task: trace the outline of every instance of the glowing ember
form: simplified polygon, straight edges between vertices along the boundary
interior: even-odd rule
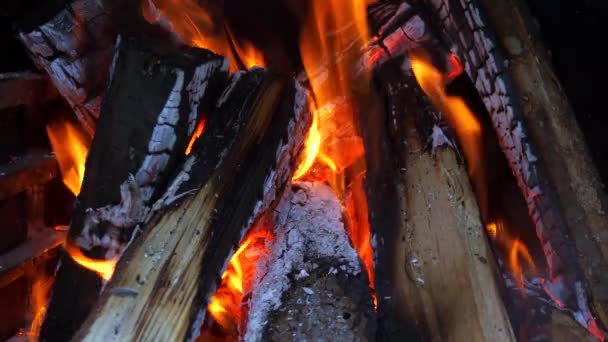
[[[206,121],[206,117],[204,115],[200,120],[191,138],[185,151],[186,156],[190,154],[195,141],[203,134],[205,126]]]
[[[117,260],[109,260],[97,259],[91,258],[83,254],[79,247],[73,243],[68,240],[65,244],[64,248],[71,258],[80,265],[88,269],[97,273],[101,277],[105,280],[109,280],[112,276],[114,272]]]
[[[233,255],[226,270],[222,276],[222,280],[220,285],[215,293],[211,298],[207,309],[215,321],[222,327],[225,332],[234,332],[244,320],[246,316],[241,303],[245,295],[250,292],[252,283],[256,269],[256,263],[259,258],[268,252],[267,244],[275,239],[270,229],[262,225],[258,225],[250,230],[243,240],[239,248]]]
[[[88,150],[88,146],[87,141],[79,131],[76,126],[68,121],[50,123],[47,127],[47,134],[56,157],[63,178],[63,182],[70,191],[76,196],[79,194],[84,175],[86,158]]]

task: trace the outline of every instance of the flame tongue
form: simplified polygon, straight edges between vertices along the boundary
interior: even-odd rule
[[[63,178],[63,182],[70,191],[76,196],[79,194],[81,185],[84,177],[85,165],[86,158],[88,151],[87,139],[80,133],[76,126],[68,121],[50,123],[47,127],[47,134],[56,157]]]
[[[118,260],[114,259],[108,260],[91,258],[83,254],[79,247],[73,243],[68,240],[65,244],[64,247],[66,251],[75,262],[84,267],[88,269],[97,273],[101,277],[105,280],[109,280],[112,276],[114,272],[116,264]]]

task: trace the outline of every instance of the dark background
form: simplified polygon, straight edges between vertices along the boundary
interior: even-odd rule
[[[592,155],[598,167],[604,184],[608,184],[608,116],[606,112],[608,97],[606,82],[608,75],[608,54],[604,45],[608,42],[608,1],[604,0],[528,0],[531,11],[538,21],[545,44],[551,53],[555,69],[574,109]]]

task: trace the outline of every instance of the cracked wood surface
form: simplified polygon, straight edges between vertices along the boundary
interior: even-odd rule
[[[209,108],[212,100],[223,87],[227,77],[227,61],[221,57],[204,50],[189,48],[168,49],[161,44],[119,38],[112,65],[112,77],[102,108],[103,115],[97,124],[97,132],[87,158],[85,176],[69,230],[68,243],[84,248],[91,257],[112,259],[120,257],[132,236],[133,229],[143,221],[150,208],[165,190],[172,174],[184,158],[184,152],[189,139],[188,132],[193,118]],[[96,273],[79,267],[65,254],[57,272],[57,278],[41,333],[42,340],[62,340],[70,337],[86,317],[101,289],[103,283]],[[208,71],[205,82],[200,82],[201,67]],[[194,79],[195,86],[190,87]]]
[[[295,158],[303,143],[306,130],[311,121],[303,90],[287,79],[275,76],[260,69],[244,74],[238,74],[236,83],[229,86],[225,100],[210,121],[209,130],[199,139],[190,158],[196,158],[189,168],[183,168],[189,175],[177,186],[179,193],[191,191],[192,193],[158,211],[143,228],[143,235],[130,247],[118,266],[115,277],[108,285],[92,314],[77,335],[77,339],[104,341],[108,339],[133,340],[147,339],[182,340],[188,336],[196,336],[206,309],[207,301],[215,289],[231,252],[236,249],[247,227],[271,204],[290,178],[295,164]]]

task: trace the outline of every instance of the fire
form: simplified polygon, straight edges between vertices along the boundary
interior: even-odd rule
[[[64,121],[47,124],[47,134],[56,157],[62,175],[63,181],[67,188],[76,196],[79,194],[84,175],[86,158],[88,150],[88,145],[87,141],[75,125],[68,121]]]
[[[482,168],[482,164],[480,159],[482,155],[482,146],[481,125],[462,98],[455,96],[451,96],[446,93],[445,88],[449,80],[448,75],[445,75],[431,65],[425,57],[415,53],[410,55],[412,68],[417,81],[436,109],[442,112],[445,116],[449,124],[455,131],[459,139],[467,162],[469,175],[474,182],[476,190],[478,194],[480,208],[485,215],[485,206],[487,202],[485,183],[485,174]],[[449,61],[456,63],[453,58]]]
[[[216,322],[227,332],[234,331],[244,321],[245,313],[242,307],[241,303],[245,295],[250,292],[256,269],[256,262],[263,255],[268,253],[268,249],[267,244],[275,239],[270,229],[263,225],[257,225],[248,232],[240,246],[230,259],[229,264],[221,279],[221,283],[214,295],[211,298],[208,307],[208,311]]]
[[[358,56],[355,52],[369,40],[366,8],[369,0],[344,1],[340,0],[313,0],[311,14],[301,30],[300,51],[305,71],[309,80],[313,101],[311,98],[313,119],[306,141],[301,160],[292,180],[327,180],[330,185],[339,197],[345,200],[348,233],[355,248],[360,256],[369,277],[370,287],[374,287],[373,254],[371,243],[371,233],[367,215],[368,211],[367,200],[363,186],[365,166],[360,170],[359,175],[349,180],[350,184],[345,186],[345,170],[363,158],[365,152],[363,142],[358,132],[355,120],[357,109],[352,87],[357,85],[359,93],[367,91],[359,85],[369,86],[367,75],[358,76],[353,72]],[[317,173],[324,173],[321,178]]]
[[[91,258],[83,254],[79,247],[73,243],[68,240],[64,243],[64,248],[71,258],[80,265],[88,269],[97,273],[101,277],[105,280],[109,280],[112,276],[114,272],[117,260],[113,259],[111,260],[97,259]]]
[[[46,311],[46,307],[48,299],[48,294],[54,279],[43,274],[35,278],[32,284],[30,302],[31,312],[33,313],[33,317],[29,332],[28,334],[31,340],[37,340]]]
[[[524,243],[518,239],[513,237],[509,234],[509,230],[505,228],[502,220],[496,220],[496,222],[491,222],[487,224],[486,229],[491,237],[501,249],[505,250],[508,254],[508,264],[514,279],[523,296],[525,296],[524,279],[524,266],[521,262],[525,263],[527,269],[533,274],[537,273],[536,265],[528,249]]]
[[[206,122],[206,118],[204,115],[200,120],[191,138],[185,151],[185,155],[187,156],[190,154],[195,141],[203,134]]]
[[[445,90],[445,86],[462,71],[457,57],[453,55],[449,58],[453,72],[447,75],[443,74],[429,63],[425,57],[416,53],[410,55],[413,72],[420,86],[435,107],[444,114],[450,126],[455,130],[463,150],[468,167],[468,172],[475,185],[478,196],[478,201],[482,214],[487,214],[486,176],[482,167],[481,158],[483,151],[481,125],[464,101],[460,97],[448,95]],[[526,246],[520,240],[513,238],[505,228],[503,222],[499,220],[487,224],[486,229],[488,233],[504,250],[508,251],[508,260],[511,271],[517,285],[524,295],[524,269],[522,262],[534,273],[536,273],[536,266]]]
[[[205,9],[197,0],[142,0],[142,14],[149,23],[160,24],[173,33],[184,43],[195,47],[204,48],[229,58],[231,71],[238,70],[235,55],[230,45],[231,41],[239,59],[247,69],[256,66],[265,66],[263,54],[250,43],[244,40],[236,40],[227,25],[220,23],[221,19],[215,18],[211,15],[213,11],[212,4],[207,3]]]

